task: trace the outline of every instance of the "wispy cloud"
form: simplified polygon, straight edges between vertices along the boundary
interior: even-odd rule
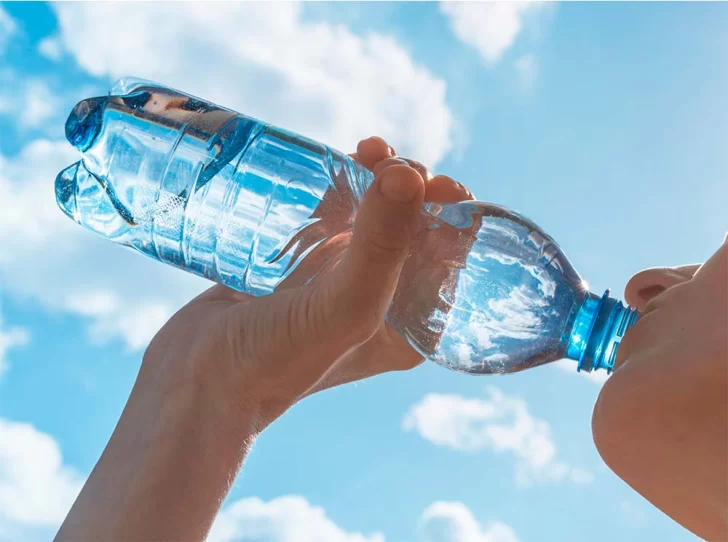
[[[27,344],[29,341],[30,336],[28,331],[23,328],[15,326],[8,327],[4,326],[2,314],[0,314],[0,377],[7,368],[7,361],[6,357],[9,350],[13,348]]]
[[[523,91],[528,91],[532,90],[537,81],[539,69],[536,57],[533,53],[529,53],[518,58],[515,63],[515,68],[517,73],[520,86]]]
[[[20,105],[18,117],[22,125],[33,127],[38,126],[50,118],[59,114],[58,109],[59,101],[44,82],[39,80],[31,80],[26,83],[25,87],[23,103]]]
[[[451,148],[452,115],[445,101],[446,83],[415,62],[402,45],[390,36],[371,32],[362,38],[343,25],[303,20],[301,6],[295,3],[219,5],[213,10],[202,4],[143,3],[131,9],[125,4],[103,3],[53,4],[59,18],[59,35],[65,49],[91,75],[115,77],[133,75],[153,79],[336,146],[339,150],[351,152],[360,138],[378,134],[390,140],[400,153],[410,155],[434,166]]]
[[[7,84],[0,85],[0,116],[10,117],[21,129],[36,128],[43,128],[53,121],[54,125],[49,131],[63,126],[63,116],[68,113],[60,107],[63,102],[62,98],[52,91],[47,81],[39,78],[24,78],[11,70],[5,69],[0,75]],[[55,132],[60,133],[60,128]]]
[[[447,2],[440,2],[440,8],[442,12],[449,20],[451,28],[461,41],[476,49],[487,65],[492,65],[498,62],[508,49],[512,47],[522,30],[524,17],[540,9],[541,3],[535,2]]]
[[[19,294],[29,296],[51,309],[62,310],[88,319],[91,338],[96,343],[120,337],[131,350],[143,348],[164,322],[177,309],[208,286],[208,282],[161,264],[122,248],[87,232],[63,215],[55,202],[53,179],[60,170],[79,158],[67,142],[36,140],[27,145],[17,156],[10,158],[0,156],[0,191],[3,195],[3,212],[0,217],[0,288],[10,295]]]
[[[556,446],[552,438],[550,425],[544,420],[532,416],[525,401],[519,398],[507,395],[500,390],[492,386],[487,389],[489,397],[485,400],[465,397],[458,395],[428,394],[419,402],[411,407],[401,423],[404,430],[413,431],[434,444],[463,452],[476,452],[488,450],[498,453],[511,455],[515,460],[515,477],[518,485],[526,485],[534,482],[567,480],[579,484],[591,483],[594,477],[586,470],[573,467],[558,459]]]
[[[119,294],[108,288],[93,290],[77,290],[65,298],[63,307],[71,312],[92,318],[94,322],[89,329],[90,337],[94,343],[102,344],[118,336],[123,338],[131,350],[143,349],[150,341],[154,335],[171,316],[173,312],[172,304],[151,300],[140,300],[132,303],[122,300]]]
[[[59,60],[63,54],[63,46],[58,36],[49,36],[40,41],[38,46],[38,50],[40,54],[49,59],[55,61]]]
[[[6,45],[10,37],[18,31],[18,27],[15,21],[0,4],[0,57],[3,53]]]
[[[428,506],[422,514],[419,523],[418,533],[420,542],[518,542],[519,538],[514,530],[507,524],[500,522],[493,522],[485,525],[481,525],[471,510],[464,504],[460,502],[453,502],[437,501]]]
[[[327,515],[323,508],[311,504],[303,497],[295,495],[288,495],[265,502],[255,497],[240,499],[225,507],[217,517],[208,538],[209,542],[231,542],[235,540],[258,540],[268,542],[384,542],[384,536],[380,533],[367,535],[355,532],[347,532],[333,522]]]
[[[343,26],[303,21],[298,4],[221,6],[213,11],[195,3],[176,6],[164,4],[141,5],[132,10],[117,4],[54,4],[59,20],[59,34],[41,47],[41,51],[53,58],[61,47],[92,75],[105,76],[135,75],[150,77],[341,147],[352,151],[358,139],[376,133],[391,138],[400,151],[433,163],[441,159],[450,147],[451,114],[445,102],[445,83],[417,64],[396,40],[378,33],[360,37]],[[0,277],[3,290],[31,295],[50,308],[64,310],[87,318],[93,341],[121,338],[132,349],[142,348],[170,315],[210,283],[159,264],[91,235],[62,215],[55,203],[52,182],[58,172],[79,158],[66,142],[41,139],[29,143],[14,157],[1,157],[0,186],[8,212],[0,214]],[[52,89],[41,81],[21,81],[18,93],[0,95],[5,115],[13,115],[20,126],[63,126]],[[216,28],[202,37],[200,27]]]

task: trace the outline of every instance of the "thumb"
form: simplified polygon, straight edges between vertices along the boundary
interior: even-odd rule
[[[341,263],[336,269],[329,284],[330,306],[335,312],[332,316],[348,327],[351,333],[362,334],[362,339],[367,339],[377,330],[390,304],[396,288],[401,270],[418,227],[425,192],[424,181],[418,172],[407,165],[395,164],[381,171],[365,195],[356,218],[352,240]]]
[[[364,196],[356,217],[352,239],[340,262],[325,278],[311,287],[285,289],[270,296],[254,298],[235,305],[231,329],[232,342],[239,353],[236,358],[266,361],[255,365],[256,372],[252,378],[275,384],[265,386],[266,401],[271,402],[274,395],[284,405],[308,391],[342,355],[371,338],[381,326],[397,286],[400,272],[417,229],[424,198],[424,182],[421,176],[409,166],[397,164],[382,170]]]

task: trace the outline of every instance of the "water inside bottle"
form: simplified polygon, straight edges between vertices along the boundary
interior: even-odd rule
[[[110,96],[84,100],[75,107],[65,127],[68,140],[82,152],[82,160],[59,173],[55,186],[59,206],[75,221],[98,234],[164,262],[255,295],[266,295],[286,284],[296,285],[313,280],[333,267],[347,246],[358,204],[374,175],[346,156],[319,143],[168,88],[141,81],[122,81]],[[588,331],[595,316],[580,310],[587,298],[593,300],[579,276],[555,242],[531,221],[494,204],[470,201],[453,204],[426,204],[420,228],[386,319],[422,356],[455,370],[482,374],[515,372],[563,357],[585,351],[587,336],[575,339],[571,334],[578,314],[586,314],[577,329]],[[612,320],[601,320],[602,327],[612,329]]]
[[[371,180],[371,174],[340,153],[331,152],[327,147],[234,112],[166,88],[141,84],[125,95],[86,99],[75,107],[66,124],[66,136],[83,154],[83,159],[59,174],[56,185],[58,204],[76,222],[109,239],[134,248],[154,258],[240,289],[262,294],[271,292],[306,256],[330,238],[351,228],[356,196],[353,190],[364,191],[363,183]],[[332,250],[323,251],[317,266],[333,257]]]

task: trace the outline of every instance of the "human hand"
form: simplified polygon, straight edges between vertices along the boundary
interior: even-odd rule
[[[169,321],[154,339],[146,353],[140,379],[147,372],[165,377],[162,386],[177,389],[204,382],[209,388],[211,400],[219,402],[221,410],[229,410],[231,405],[247,411],[256,410],[261,429],[302,397],[323,389],[390,371],[412,369],[423,359],[383,321],[419,222],[423,200],[444,203],[474,198],[467,189],[447,176],[434,176],[422,164],[401,158],[380,138],[371,138],[360,143],[353,157],[376,174],[376,180],[366,195],[357,216],[353,235],[338,266],[309,284],[282,289],[269,296],[257,298],[217,285],[188,304]]]
[[[696,534],[708,540],[728,540],[728,239],[706,264],[671,268],[649,269],[634,276],[626,287],[626,301],[641,312],[640,318],[621,343],[613,375],[602,388],[593,415],[593,433],[598,450],[611,469],[658,508]]]
[[[319,274],[311,283],[293,281],[269,296],[256,298],[216,285],[181,309],[156,335],[146,352],[133,391],[109,443],[57,535],[57,540],[178,540],[204,539],[256,435],[298,400],[318,390],[389,371],[410,369],[423,361],[401,337],[388,328],[384,319],[420,220],[423,200],[449,202],[473,198],[463,186],[444,176],[433,177],[421,164],[397,158],[384,140],[372,138],[359,144],[355,159],[378,175],[357,212],[353,235],[336,267]]]

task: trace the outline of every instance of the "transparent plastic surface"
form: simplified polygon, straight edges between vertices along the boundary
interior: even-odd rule
[[[343,154],[314,141],[163,86],[137,79],[122,79],[107,96],[80,101],[66,123],[66,138],[84,155],[81,161],[62,171],[55,180],[58,205],[73,220],[100,235],[162,261],[254,295],[267,295],[279,288],[313,281],[336,263],[345,249],[362,195],[373,180],[373,174]],[[388,315],[388,323],[425,357],[453,370],[482,374],[514,372],[565,357],[576,359],[581,369],[610,368],[619,340],[636,316],[618,302],[592,295],[555,242],[531,221],[497,205],[472,201],[445,205],[425,204],[420,228]]]

